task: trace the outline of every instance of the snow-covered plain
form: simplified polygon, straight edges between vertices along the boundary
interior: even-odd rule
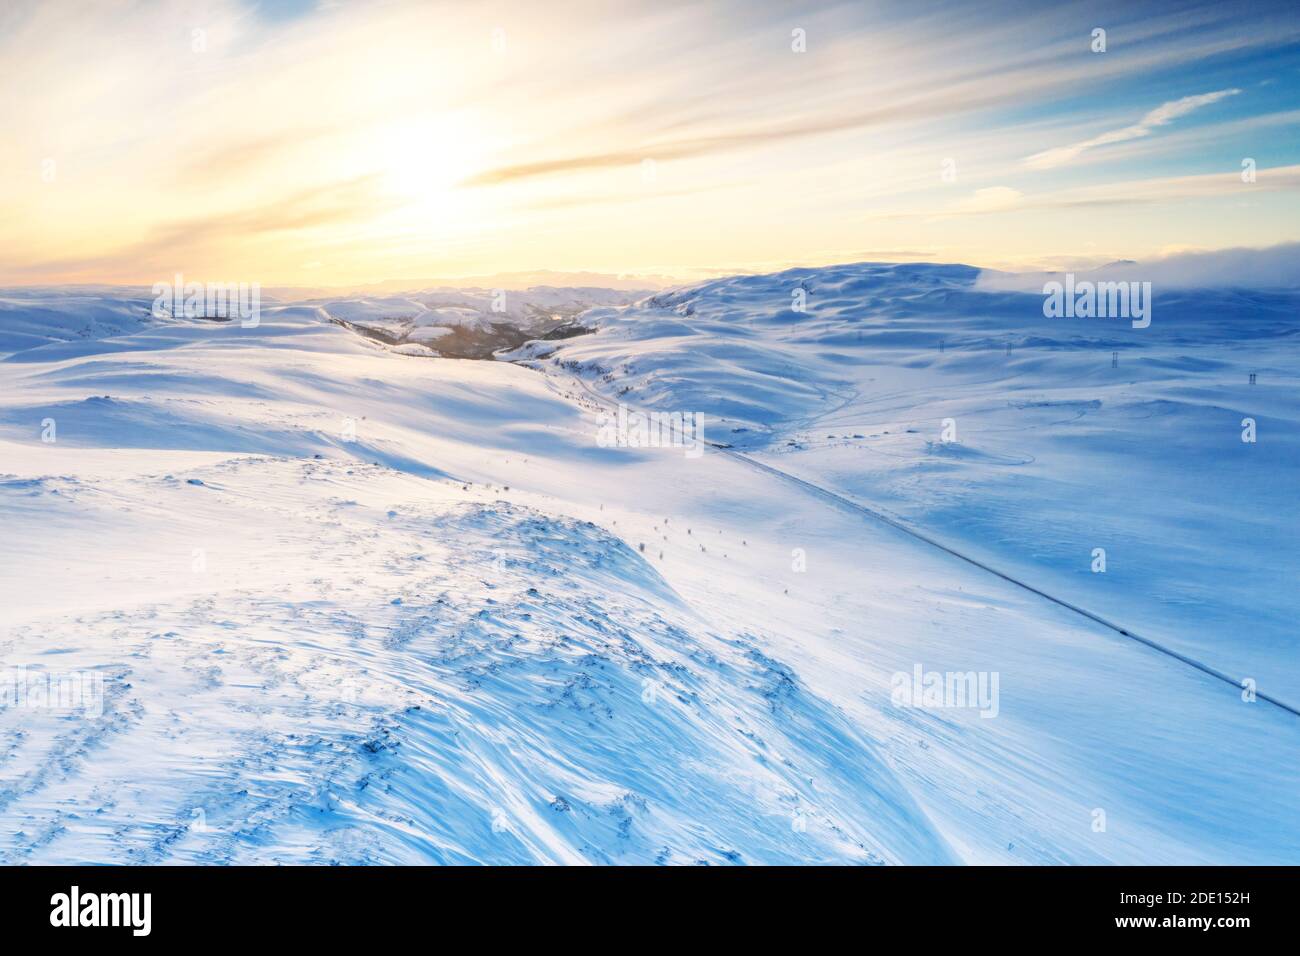
[[[583,289],[509,293],[510,322],[576,324],[594,333],[530,342],[482,362],[429,356],[446,329],[492,328],[490,292],[442,290],[394,299],[267,304],[259,326],[152,318],[145,292],[32,290],[0,292],[0,662],[8,673],[99,676],[100,708],[0,707],[0,861],[12,863],[1300,863],[1300,717],[850,507],[856,502],[1293,706],[1300,706],[1297,642],[1297,294],[1259,291],[1158,292],[1149,329],[1114,320],[1044,319],[1039,295],[981,289],[969,267],[861,265],[726,279],[650,297]],[[622,401],[633,409],[705,413],[707,438],[738,451],[610,447],[598,441],[597,414]],[[891,699],[894,674],[917,668],[998,675],[997,709],[910,707]],[[1258,441],[1242,443],[1242,418],[1256,419]],[[1106,549],[1106,573],[1092,573],[1094,548]]]

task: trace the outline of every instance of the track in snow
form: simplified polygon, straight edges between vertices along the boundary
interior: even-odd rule
[[[1119,634],[1229,684],[1239,691],[1244,686],[1241,682],[1211,666],[1134,632],[1094,613],[1056,596],[961,552],[881,512],[863,505],[830,490],[712,442],[706,442],[718,451],[759,470],[785,480],[836,504],[880,521],[916,539],[1114,631]],[[1299,708],[1257,690],[1254,695],[1300,718]]]

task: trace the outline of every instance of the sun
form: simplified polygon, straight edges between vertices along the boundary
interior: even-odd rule
[[[468,117],[462,114],[447,113],[417,117],[407,117],[379,128],[367,150],[369,167],[380,174],[384,188],[413,209],[426,213],[448,212],[456,203],[457,185],[469,176],[481,161],[483,153],[481,141]]]

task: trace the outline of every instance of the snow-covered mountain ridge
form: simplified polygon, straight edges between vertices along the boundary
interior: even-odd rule
[[[1158,295],[1151,328],[1051,324],[1025,293],[981,293],[966,267],[863,265],[725,280],[571,314],[593,333],[521,346],[493,363],[407,355],[334,321],[398,316],[388,303],[265,303],[260,326],[148,318],[146,301],[113,293],[6,291],[0,311],[0,658],[7,673],[98,676],[100,710],[0,707],[0,854],[7,862],[591,862],[596,863],[1293,862],[1300,857],[1295,718],[914,540],[722,454],[601,446],[594,412],[608,403],[706,413],[716,433],[776,469],[880,508],[1276,693],[1300,698],[1290,633],[1295,432],[1293,301],[1272,292]],[[998,674],[997,710],[899,704],[896,677],[922,671]],[[1260,440],[1244,446],[1238,419],[1257,419]],[[1089,572],[1094,547],[1107,550],[1106,573]],[[943,418],[955,419],[957,441],[942,440]],[[789,309],[802,281],[806,311]]]

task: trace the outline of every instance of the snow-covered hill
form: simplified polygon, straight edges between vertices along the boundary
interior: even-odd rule
[[[149,319],[147,300],[111,293],[5,292],[0,326],[0,654],[5,674],[58,679],[86,691],[72,708],[10,697],[0,709],[0,858],[7,862],[592,862],[596,863],[1295,862],[1300,859],[1300,718],[849,507],[818,488],[880,511],[1285,699],[1300,699],[1292,621],[1295,511],[1294,299],[1263,292],[1158,298],[1151,328],[1052,324],[1035,295],[981,292],[967,267],[857,265],[720,281],[639,300],[562,292],[509,316],[517,328],[552,313],[596,332],[513,347],[514,364],[402,354],[416,329],[473,326],[485,315],[481,291],[422,293],[405,313],[385,299],[271,305],[258,326]],[[637,409],[707,413],[706,435],[751,457],[601,443],[597,414],[621,401]],[[899,699],[897,676],[917,669],[997,676],[989,706],[913,706]],[[1221,431],[1246,414],[1260,422],[1255,445]],[[397,346],[363,333],[399,320]],[[1093,547],[1107,548],[1106,574],[1088,572]],[[955,418],[958,444],[940,440],[941,419]]]
[[[527,352],[579,373],[605,398],[641,407],[701,411],[714,423],[713,438],[907,520],[990,561],[1015,570],[1243,678],[1250,677],[1300,706],[1300,641],[1294,630],[1297,607],[1290,584],[1300,575],[1300,511],[1293,500],[1300,481],[1300,294],[1294,291],[1157,289],[1150,327],[1137,329],[1125,319],[1046,318],[1042,295],[988,290],[968,266],[860,265],[731,278],[647,299],[637,309],[595,310],[584,317],[600,334],[528,346]],[[1106,551],[1106,573],[1092,572],[1097,547]],[[1254,421],[1256,442],[1243,442],[1245,420]],[[790,309],[801,292],[803,312]]]

